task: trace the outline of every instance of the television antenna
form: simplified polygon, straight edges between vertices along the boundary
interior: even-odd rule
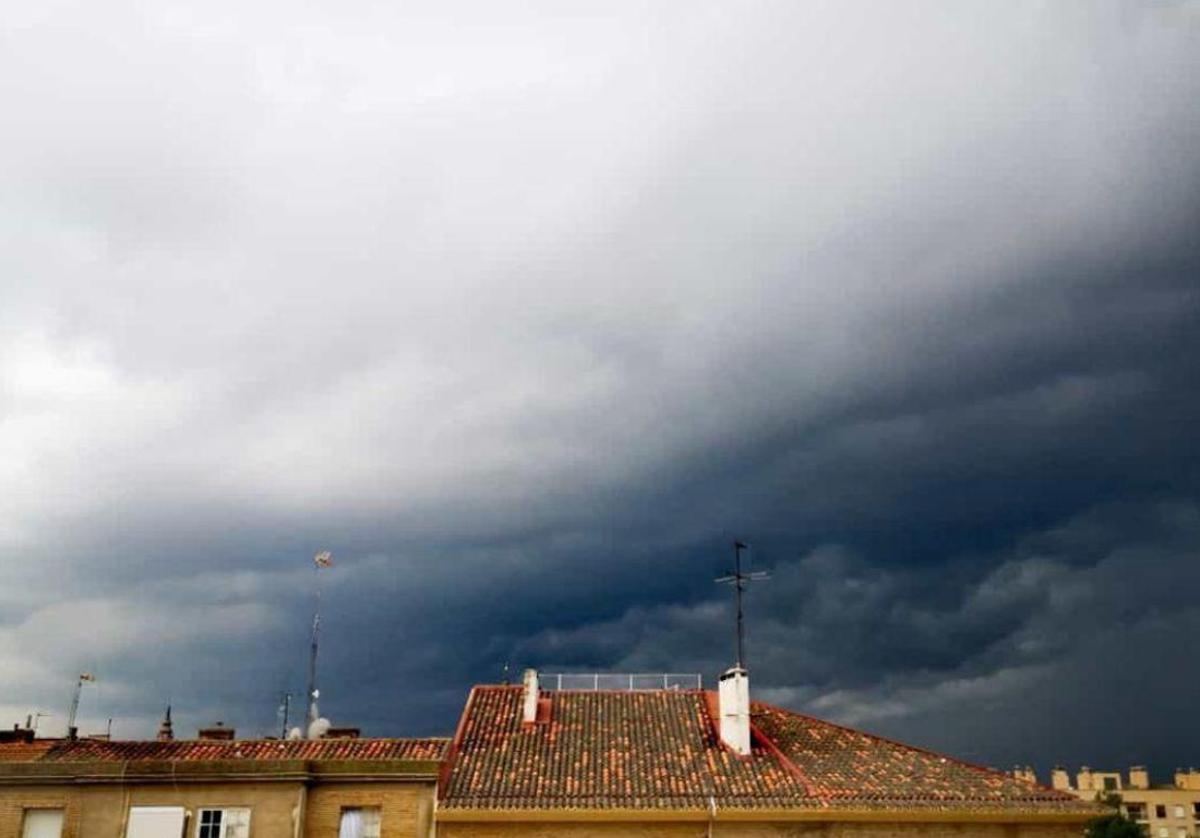
[[[307,698],[307,714],[309,722],[316,720],[315,711],[317,695],[316,674],[320,626],[321,586],[321,570],[332,566],[332,557],[330,551],[326,550],[317,553],[312,557],[317,577],[314,615],[312,627]]]
[[[749,572],[742,570],[741,553],[749,548],[742,541],[734,541],[733,545],[735,557],[734,568],[731,572],[716,579],[717,583],[731,584],[735,591],[736,613],[736,629],[737,651],[736,668],[744,670],[744,622],[742,598],[747,582],[758,581],[769,578],[769,574],[763,571]]]

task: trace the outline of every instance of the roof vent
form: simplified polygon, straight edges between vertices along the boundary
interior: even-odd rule
[[[231,727],[225,727],[222,721],[217,721],[214,726],[200,729],[198,733],[198,738],[202,740],[217,741],[233,741],[235,738],[235,729]]]

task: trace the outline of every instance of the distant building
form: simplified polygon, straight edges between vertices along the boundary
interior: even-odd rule
[[[1131,767],[1126,778],[1116,771],[1097,771],[1085,766],[1078,770],[1074,786],[1065,768],[1057,767],[1052,772],[1052,787],[1069,792],[1085,800],[1102,799],[1110,794],[1120,795],[1122,809],[1129,817],[1145,825],[1151,838],[1194,838],[1200,835],[1200,772],[1195,769],[1176,770],[1173,784],[1161,785],[1152,784],[1147,769],[1141,766]]]

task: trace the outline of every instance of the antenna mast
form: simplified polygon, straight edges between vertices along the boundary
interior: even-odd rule
[[[78,677],[69,711],[67,723],[67,735],[70,740],[76,740],[78,732],[76,724],[76,719],[82,691],[83,684],[86,682],[94,682],[95,678],[91,673],[85,672],[81,672]]]
[[[770,575],[765,572],[742,572],[741,555],[742,551],[748,549],[746,544],[740,541],[733,542],[735,557],[734,570],[730,573],[717,578],[715,582],[732,584],[735,592],[736,612],[736,668],[744,670],[744,622],[742,598],[747,582],[766,579]]]
[[[285,692],[282,698],[282,702],[279,708],[279,714],[282,718],[280,739],[287,739],[289,717],[290,713],[291,693]]]
[[[331,553],[327,551],[322,551],[313,556],[313,560],[317,575],[316,598],[311,638],[307,700],[307,711],[308,723],[315,720],[314,710],[317,694],[316,677],[320,624],[321,586],[321,569],[330,567],[332,563]]]

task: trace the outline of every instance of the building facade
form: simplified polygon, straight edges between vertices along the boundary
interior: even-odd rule
[[[1176,771],[1171,784],[1152,784],[1147,768],[1134,765],[1123,778],[1121,772],[1097,771],[1085,766],[1076,773],[1074,785],[1065,767],[1056,767],[1052,774],[1052,784],[1054,788],[1071,793],[1084,800],[1102,800],[1111,795],[1119,796],[1121,809],[1127,816],[1145,826],[1150,838],[1195,838],[1200,835],[1200,772],[1194,768]]]
[[[0,745],[0,838],[339,838],[426,838],[431,832],[437,777],[448,742],[443,739],[331,739],[311,741],[208,739],[159,742],[111,742],[85,739],[14,741]]]

